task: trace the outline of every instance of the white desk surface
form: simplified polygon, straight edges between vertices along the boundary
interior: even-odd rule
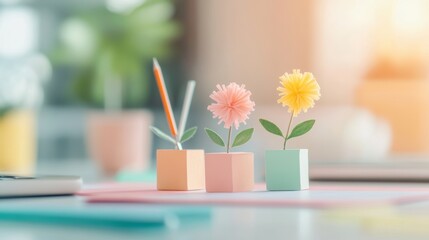
[[[350,240],[357,239],[429,239],[429,220],[425,231],[419,233],[408,229],[410,223],[398,227],[394,225],[385,227],[372,226],[370,222],[358,220],[337,218],[332,216],[332,210],[303,209],[295,208],[269,208],[247,207],[213,207],[211,219],[183,226],[173,229],[156,229],[134,230],[82,227],[36,223],[27,223],[0,221],[0,239],[9,240],[78,240],[85,239],[96,240],[125,239],[130,240],[139,239],[220,239],[225,240],[234,239],[314,239],[321,240],[346,239]],[[23,205],[36,204],[49,206],[51,204],[62,205],[66,208],[78,208],[86,204],[81,197],[69,196],[56,197],[25,198],[13,199],[0,199],[0,207],[10,203]],[[425,213],[429,218],[429,201],[392,208],[403,213]],[[116,205],[119,209],[122,205]]]

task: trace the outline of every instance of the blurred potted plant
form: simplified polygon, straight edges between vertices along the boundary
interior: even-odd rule
[[[51,72],[51,67],[49,62],[45,56],[41,55],[33,55],[22,60],[14,61],[12,60],[2,64],[0,67],[0,172],[15,174],[33,174],[36,158],[36,123],[35,114],[33,109],[41,104],[43,99],[43,92],[42,85],[45,80],[49,79]]]
[[[65,22],[61,32],[62,46],[60,52],[60,57],[77,66],[80,71],[75,83],[74,88],[76,95],[89,106],[103,109],[105,111],[95,110],[91,111],[88,117],[88,141],[91,158],[99,162],[105,174],[110,175],[114,174],[121,170],[144,170],[149,164],[151,145],[151,136],[149,130],[153,118],[151,112],[140,109],[147,100],[149,93],[149,76],[146,66],[153,57],[168,57],[171,53],[171,41],[180,34],[180,26],[173,20],[174,6],[171,0],[148,0],[126,13],[116,13],[103,9],[81,15]]]

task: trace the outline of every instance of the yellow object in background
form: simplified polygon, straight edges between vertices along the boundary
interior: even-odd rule
[[[36,155],[35,130],[35,119],[33,111],[18,110],[20,111],[12,111],[3,116],[0,116],[0,172],[14,173],[19,174],[30,174],[33,172],[35,163]]]
[[[334,221],[342,222],[342,224],[347,223],[355,224],[360,227],[365,231],[385,237],[390,237],[406,236],[410,239],[426,236],[426,240],[429,233],[429,218],[426,211],[421,212],[417,212],[410,210],[399,210],[389,205],[381,205],[376,207],[366,207],[351,209],[338,209],[326,211],[325,216]]]

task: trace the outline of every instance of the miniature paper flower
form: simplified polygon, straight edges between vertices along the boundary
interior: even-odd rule
[[[280,77],[280,82],[282,86],[277,88],[280,97],[277,102],[289,107],[288,112],[293,113],[294,116],[296,116],[302,111],[306,112],[308,109],[313,107],[315,100],[319,100],[320,96],[320,88],[317,82],[312,73],[306,72],[303,74],[298,70],[293,70],[293,74],[286,73]]]
[[[286,144],[289,139],[303,135],[312,129],[313,125],[315,124],[315,120],[313,119],[302,122],[298,124],[290,131],[293,117],[298,115],[302,111],[306,112],[308,109],[313,107],[315,100],[320,100],[320,88],[312,73],[306,72],[304,74],[300,73],[300,70],[293,70],[292,74],[286,73],[280,77],[282,87],[277,88],[280,97],[277,102],[289,107],[288,112],[291,113],[288,126],[286,131],[284,134],[276,124],[266,119],[261,119],[259,120],[264,129],[273,134],[283,138],[283,150],[286,150]]]
[[[216,144],[223,147],[226,147],[226,151],[228,154],[231,148],[243,145],[250,140],[253,134],[254,130],[253,128],[246,129],[238,133],[231,145],[232,134],[231,134],[233,125],[237,130],[241,122],[242,123],[246,123],[249,115],[254,109],[255,103],[250,99],[251,93],[250,91],[246,90],[244,85],[239,85],[235,83],[231,83],[226,86],[224,85],[218,85],[216,86],[218,90],[213,92],[209,97],[216,102],[208,105],[208,110],[212,112],[214,118],[220,119],[219,124],[224,123],[224,127],[228,129],[227,145],[223,140],[221,136],[211,129],[206,128],[205,130],[210,139]]]
[[[209,97],[216,102],[208,106],[208,110],[212,112],[214,118],[220,119],[219,124],[224,122],[224,128],[229,128],[233,125],[237,130],[240,123],[244,123],[249,118],[249,114],[254,110],[255,103],[250,100],[251,92],[245,89],[245,85],[240,86],[235,83],[231,83],[228,85],[216,85],[218,91],[214,91]]]

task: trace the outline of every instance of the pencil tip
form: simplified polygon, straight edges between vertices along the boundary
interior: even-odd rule
[[[156,58],[153,58],[153,66],[157,68],[160,68],[159,64]]]

